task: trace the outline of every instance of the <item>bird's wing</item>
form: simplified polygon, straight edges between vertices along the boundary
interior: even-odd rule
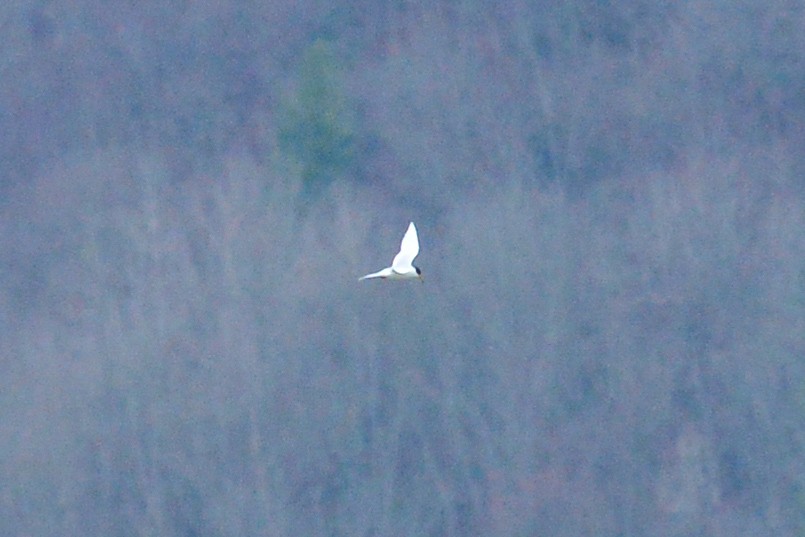
[[[413,222],[411,222],[402,240],[400,251],[395,257],[392,263],[392,269],[403,269],[411,266],[415,258],[419,252],[419,244],[416,227]]]
[[[391,268],[386,268],[374,273],[368,274],[359,278],[359,281],[366,280],[366,279],[383,278],[390,276],[393,272]]]

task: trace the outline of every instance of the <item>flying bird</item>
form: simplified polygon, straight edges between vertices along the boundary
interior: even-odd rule
[[[400,250],[394,258],[391,266],[374,273],[368,274],[360,278],[359,281],[367,279],[382,278],[380,279],[399,280],[418,279],[423,282],[421,270],[417,267],[413,265],[413,261],[419,252],[419,244],[416,227],[413,222],[411,222],[402,240]]]

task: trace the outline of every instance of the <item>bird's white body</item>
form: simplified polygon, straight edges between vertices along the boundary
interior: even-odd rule
[[[394,258],[391,266],[374,273],[368,274],[360,278],[360,280],[379,278],[383,279],[396,280],[422,279],[421,271],[417,267],[413,266],[413,261],[419,252],[419,244],[416,227],[413,222],[411,222],[402,240],[400,250]]]

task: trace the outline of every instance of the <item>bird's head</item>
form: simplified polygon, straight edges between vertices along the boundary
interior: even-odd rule
[[[420,281],[420,282],[424,282],[424,278],[422,274],[422,272],[419,267],[414,266],[417,276]]]

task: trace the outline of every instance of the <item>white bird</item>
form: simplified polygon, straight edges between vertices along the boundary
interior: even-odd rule
[[[411,222],[402,240],[400,250],[394,258],[391,267],[385,268],[377,272],[365,275],[358,280],[378,278],[384,279],[397,280],[418,279],[423,282],[421,270],[413,265],[413,261],[419,252],[419,244],[416,227],[413,222]]]

